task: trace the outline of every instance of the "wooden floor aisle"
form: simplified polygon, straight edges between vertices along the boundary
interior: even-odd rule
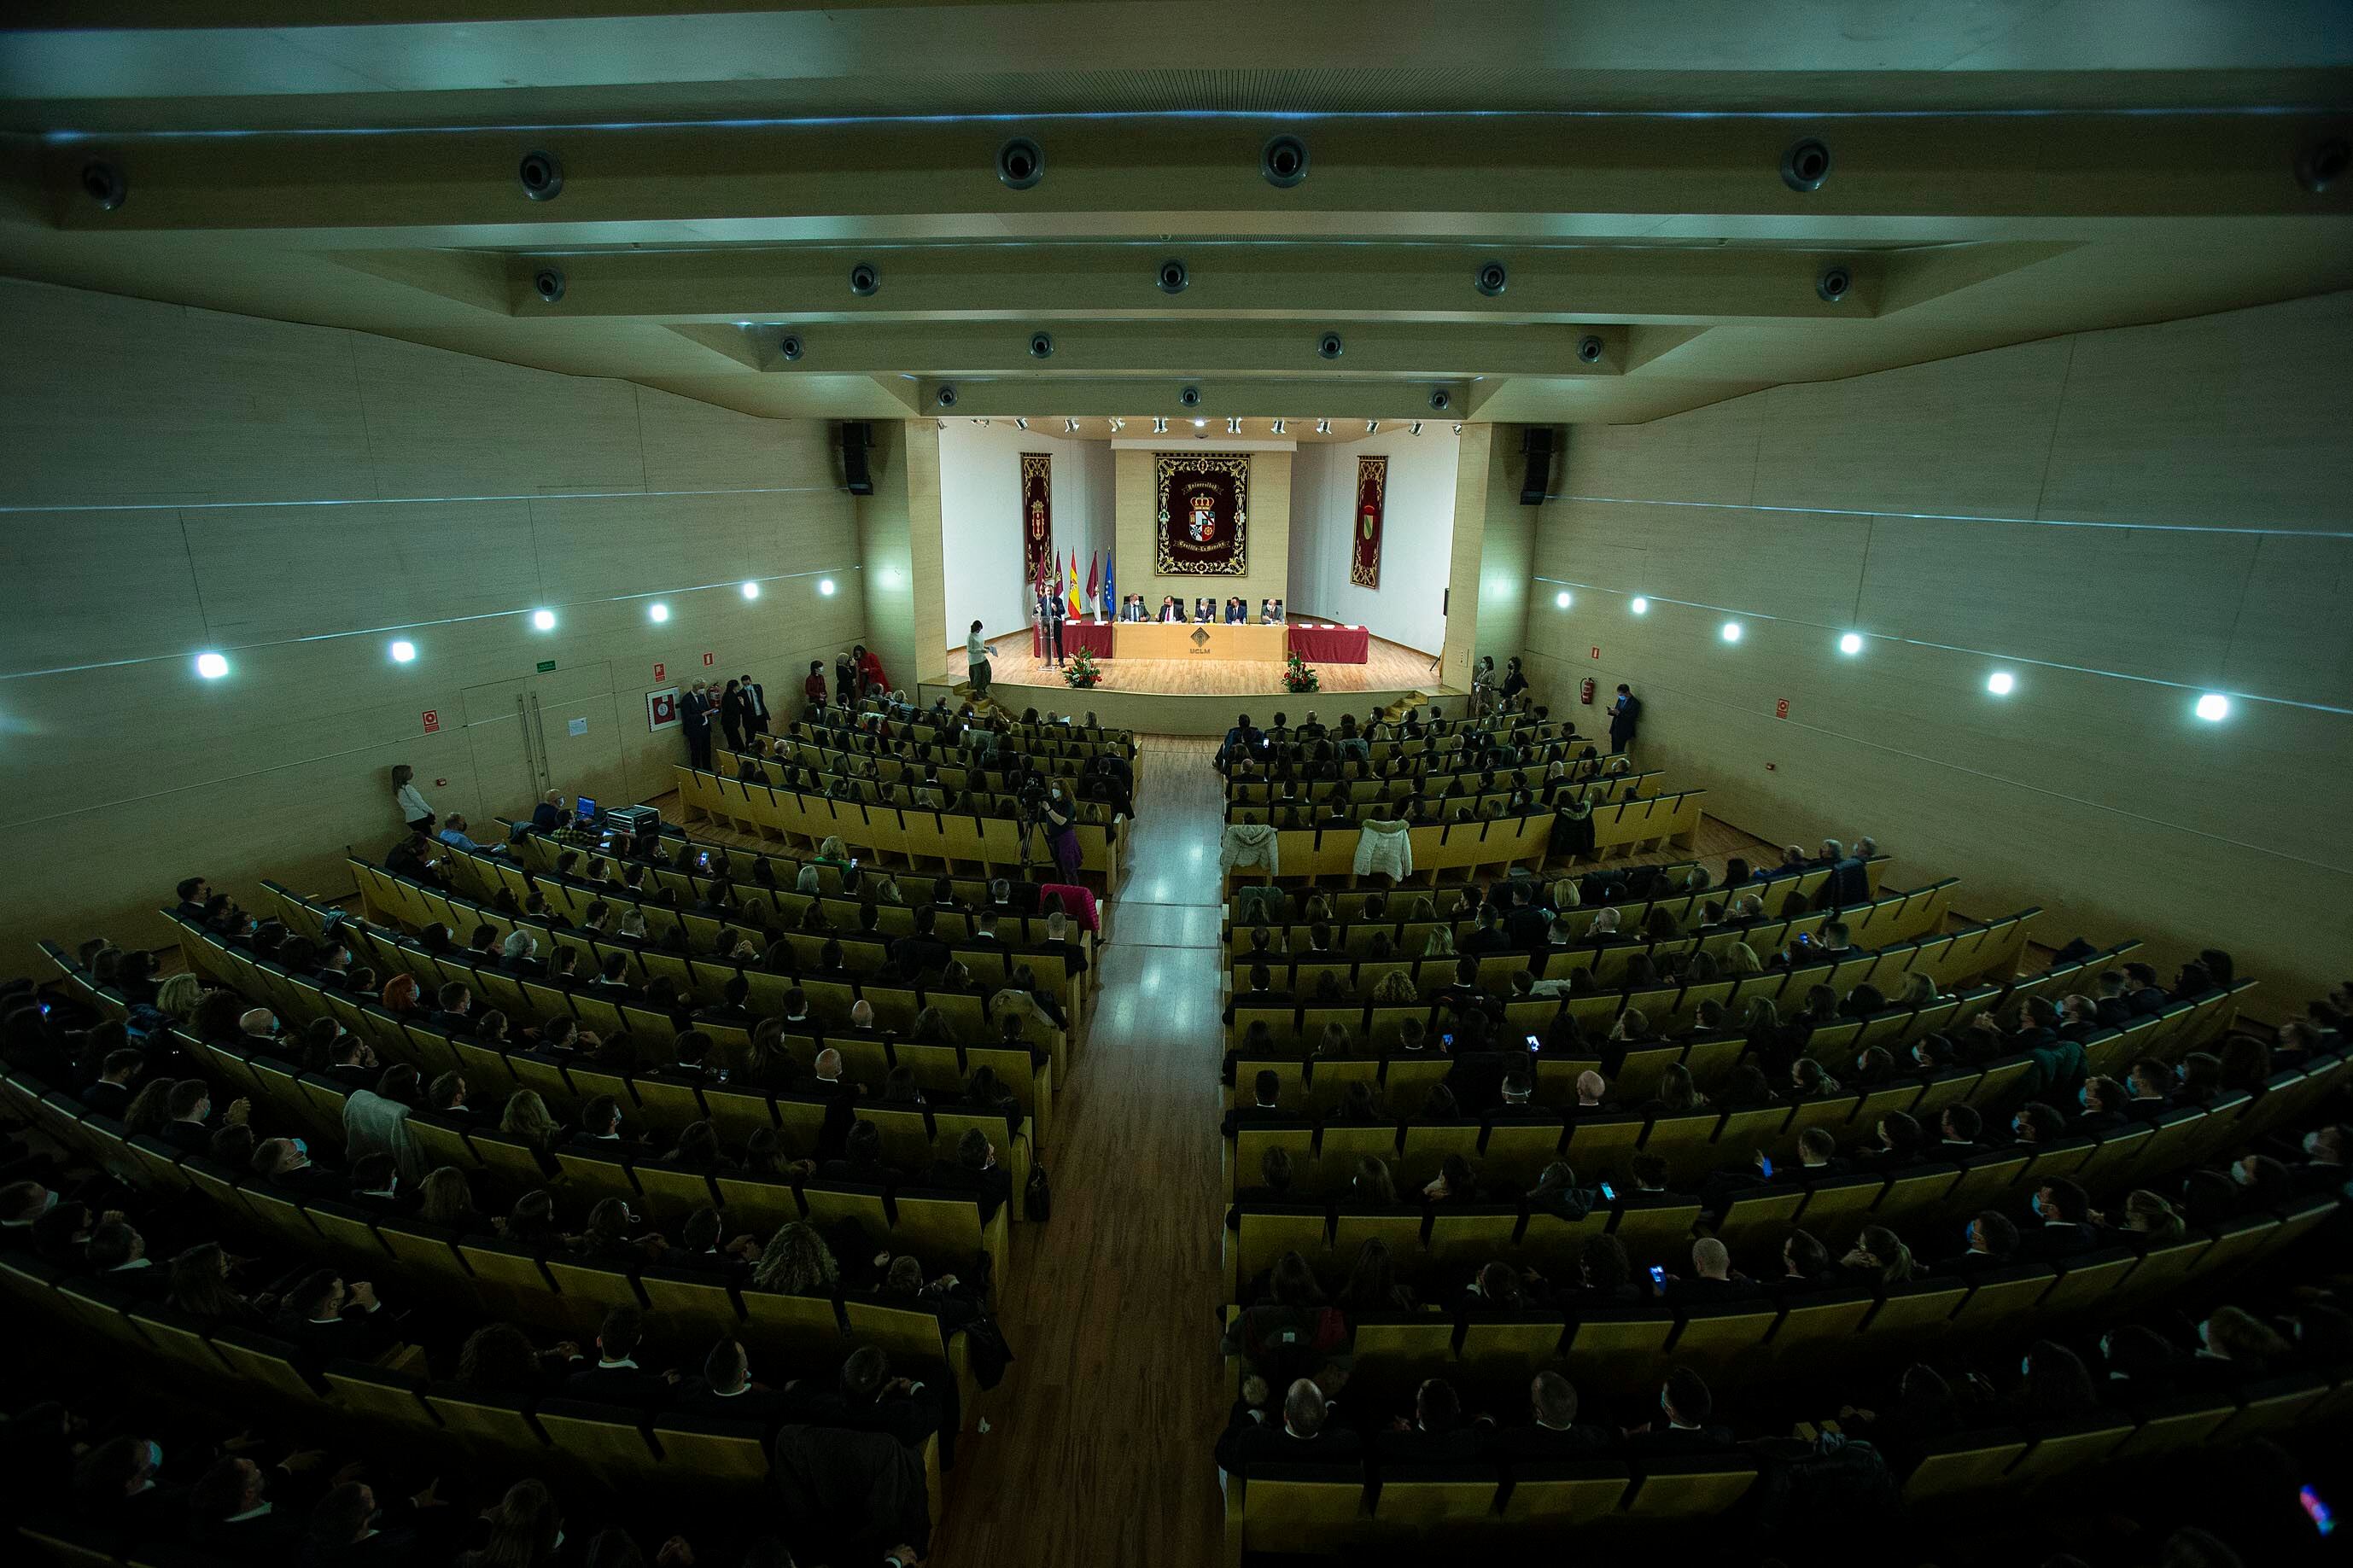
[[[991,1431],[964,1438],[934,1557],[944,1564],[1098,1564],[1208,1568],[1219,1551],[1219,1502],[1208,1446],[1225,1413],[1218,1385],[1220,1086],[1218,851],[1223,812],[1208,741],[1145,737],[1127,877],[1113,897],[1085,1049],[1069,1083],[1056,1085],[1057,1146],[1046,1152],[1055,1198],[1050,1222],[1015,1227],[1015,1286],[999,1302],[999,1318],[1018,1361],[982,1407]]]

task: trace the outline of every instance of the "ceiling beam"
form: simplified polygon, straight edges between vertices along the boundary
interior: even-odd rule
[[[46,139],[42,174],[58,226],[100,232],[237,229],[308,243],[529,246],[1189,237],[1525,238],[1751,237],[1798,243],[1829,235],[1852,243],[1980,237],[2073,238],[2086,221],[2199,216],[2335,215],[2353,210],[2353,180],[2314,193],[2295,177],[2300,154],[2353,128],[2353,115],[2288,111],[2281,114],[1943,115],[1848,121],[1512,116],[1326,120],[1295,129],[1311,152],[1307,178],[1285,190],[1261,177],[1261,153],[1282,121],[1137,118],[1101,121],[756,125]],[[1008,138],[1035,132],[1044,176],[1024,190],[998,179],[997,155]],[[1819,190],[1792,190],[1780,173],[1785,153],[1808,136],[1828,146],[1831,163]],[[564,185],[550,200],[529,200],[518,171],[534,151],[560,163]],[[92,164],[119,169],[126,195],[110,209],[85,189]]]

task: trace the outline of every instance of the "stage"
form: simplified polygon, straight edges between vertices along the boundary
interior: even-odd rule
[[[1107,658],[1099,661],[1103,683],[1088,692],[1069,688],[1054,666],[1031,656],[1031,632],[1025,630],[991,640],[992,693],[998,704],[1018,713],[1027,709],[1082,714],[1092,710],[1104,725],[1172,735],[1222,735],[1241,710],[1263,725],[1278,709],[1297,721],[1312,710],[1331,725],[1344,710],[1359,716],[1419,691],[1451,717],[1465,712],[1468,694],[1441,686],[1432,656],[1372,637],[1366,664],[1313,664],[1324,686],[1316,692],[1291,693],[1281,685],[1285,663],[1271,658]],[[958,649],[950,653],[946,686],[965,680],[965,656]],[[926,685],[921,698],[927,704],[939,690]]]

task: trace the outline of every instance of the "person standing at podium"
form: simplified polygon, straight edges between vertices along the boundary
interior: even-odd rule
[[[1066,612],[1063,601],[1059,593],[1048,592],[1039,594],[1037,606],[1038,625],[1040,630],[1039,651],[1041,655],[1050,655],[1051,663],[1058,668],[1063,664],[1063,627]]]

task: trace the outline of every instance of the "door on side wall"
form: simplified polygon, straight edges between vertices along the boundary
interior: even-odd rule
[[[486,828],[494,817],[527,817],[539,798],[552,789],[568,797],[587,795],[607,805],[626,803],[626,779],[608,664],[599,662],[472,687],[464,691],[466,723],[478,790],[477,825]],[[479,829],[473,837],[489,841]]]

